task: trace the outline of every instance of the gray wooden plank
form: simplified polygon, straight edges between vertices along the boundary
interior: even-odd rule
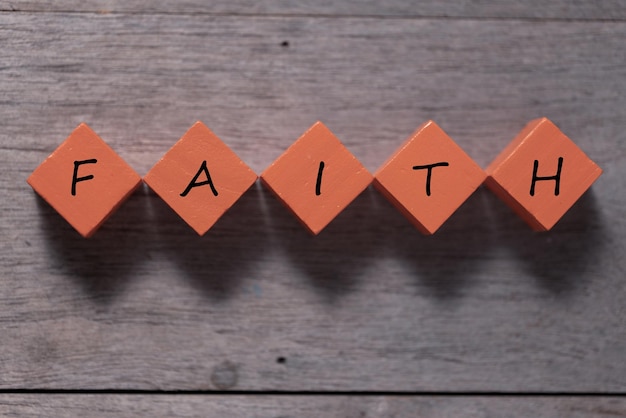
[[[503,0],[466,0],[447,2],[432,0],[416,2],[409,0],[389,0],[385,1],[363,0],[296,2],[281,0],[258,1],[246,0],[219,0],[208,3],[200,0],[175,1],[157,0],[150,1],[140,0],[128,0],[121,2],[113,2],[105,0],[90,1],[68,0],[49,2],[38,0],[2,0],[0,4],[0,11],[36,11],[118,13],[144,13],[195,14],[199,13],[253,15],[315,15],[338,16],[413,17],[544,19],[617,20],[624,20],[626,16],[626,0],[575,1],[561,0],[548,2],[537,0],[514,2]]]
[[[625,284],[624,170],[626,73],[625,24],[617,22],[531,22],[362,19],[133,15],[0,14],[0,40],[3,56],[0,72],[0,247],[1,388],[254,390],[624,391],[626,387]],[[422,237],[377,193],[368,189],[321,236],[310,238],[269,193],[256,186],[203,238],[198,238],[161,200],[144,189],[139,190],[90,241],[82,239],[25,185],[25,178],[79,122],[86,121],[142,175],[197,118],[204,121],[259,173],[314,121],[321,118],[368,168],[374,171],[417,125],[433,117],[484,167],[529,119],[544,115],[551,118],[607,172],[551,233],[534,234],[487,190],[476,193],[435,237]]]
[[[626,415],[626,401],[622,398],[595,397],[591,398],[556,397],[509,397],[383,396],[264,396],[256,395],[238,396],[176,395],[112,395],[96,394],[88,395],[2,394],[0,398],[0,413],[4,416],[36,417],[45,416],[82,417],[86,416],[95,417],[180,416],[189,417],[226,416],[234,418],[245,417],[322,417],[362,418],[371,417],[383,418],[390,417],[466,417],[470,418],[507,417],[534,417],[541,418],[566,417],[570,418],[603,417],[622,417]]]

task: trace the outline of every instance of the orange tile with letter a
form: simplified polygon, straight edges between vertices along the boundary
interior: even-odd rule
[[[485,180],[486,174],[434,121],[428,121],[418,128],[375,173],[374,186],[424,234],[433,234],[481,184]]]
[[[55,209],[84,237],[90,237],[98,228],[141,183],[141,177],[98,136],[94,131],[85,124],[80,124],[70,135],[29,177],[27,181],[34,190]]]
[[[547,118],[540,118],[530,122],[490,165],[487,170],[488,177],[486,185],[505,202],[535,230],[542,231],[551,229],[558,221],[603,172],[599,167]]]
[[[250,187],[258,177],[245,163],[202,122],[196,122],[168,152],[153,167],[144,178],[145,182],[186,222],[200,235],[206,233],[217,221]]]
[[[323,123],[317,122],[308,130],[262,173],[261,180],[292,212],[311,233],[316,235],[358,196],[372,182],[372,176]]]

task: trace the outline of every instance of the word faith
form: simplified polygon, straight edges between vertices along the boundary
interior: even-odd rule
[[[530,122],[484,171],[433,121],[425,122],[400,146],[374,174],[370,173],[324,124],[316,122],[260,175],[261,182],[290,210],[310,233],[317,235],[371,183],[423,234],[433,234],[481,184],[485,184],[536,231],[550,230],[601,174],[602,170],[546,117]],[[90,237],[143,181],[200,235],[204,235],[259,177],[223,142],[203,122],[196,122],[152,168],[143,179],[86,124],[79,125],[70,135],[28,178],[29,185],[84,237]]]

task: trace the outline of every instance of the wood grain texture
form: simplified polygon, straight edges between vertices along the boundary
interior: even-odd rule
[[[626,391],[625,272],[626,227],[624,217],[626,57],[624,22],[590,22],[234,16],[147,14],[1,13],[0,34],[3,56],[0,72],[0,332],[0,388],[227,390],[523,391],[622,392]],[[432,237],[423,237],[375,191],[367,190],[318,237],[310,237],[267,191],[255,186],[201,239],[156,196],[141,188],[90,241],[82,239],[26,186],[25,177],[81,122],[86,122],[143,176],[196,119],[202,120],[257,172],[261,172],[316,120],[323,120],[370,171],[374,171],[419,124],[432,118],[484,168],[530,119],[546,115],[605,170],[605,174],[550,233],[536,234],[486,190],[481,189]]]
[[[36,417],[47,416],[80,417],[121,417],[154,416],[214,417],[225,416],[236,418],[252,417],[267,418],[311,417],[318,418],[338,417],[345,418],[364,418],[371,417],[382,418],[419,416],[424,418],[455,417],[479,418],[500,417],[525,417],[550,418],[555,417],[584,418],[592,416],[613,417],[624,417],[626,413],[626,402],[619,398],[583,398],[562,397],[552,398],[530,397],[509,398],[477,397],[426,397],[380,396],[365,397],[349,396],[263,396],[256,395],[240,396],[172,395],[34,395],[13,394],[0,396],[0,413],[4,416]]]
[[[256,1],[252,0],[219,0],[208,3],[201,0],[187,0],[183,2],[163,0],[132,0],[120,1],[98,0],[94,1],[64,0],[52,2],[43,2],[39,0],[2,0],[0,4],[0,10],[12,11],[40,12],[44,11],[69,12],[124,13],[207,14],[264,15],[288,16],[293,15],[354,16],[390,17],[407,18],[421,17],[472,18],[493,18],[579,20],[626,20],[626,2],[622,0],[575,1],[561,0],[546,2],[538,0],[528,0],[521,2],[512,2],[504,0],[464,0],[449,2],[430,0],[416,2],[408,0],[387,0],[383,2],[374,0],[359,0],[300,2],[277,0]]]

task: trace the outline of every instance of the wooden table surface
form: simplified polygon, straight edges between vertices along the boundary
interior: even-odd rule
[[[626,187],[626,1],[462,1],[451,4],[433,0],[287,2],[236,0],[170,2],[133,0],[124,2],[63,0],[51,4],[41,1],[0,1],[0,413],[39,416],[341,416],[626,416]],[[202,120],[256,172],[261,172],[314,122],[321,119],[372,172],[425,120],[435,120],[484,168],[530,119],[547,115],[606,172],[549,233],[534,233],[488,190],[480,188],[433,237],[424,237],[374,189],[367,189],[318,237],[311,237],[268,191],[257,184],[202,238],[146,187],[140,188],[90,240],[83,239],[25,183],[27,177],[81,121],[87,123],[142,176],[196,120]]]

